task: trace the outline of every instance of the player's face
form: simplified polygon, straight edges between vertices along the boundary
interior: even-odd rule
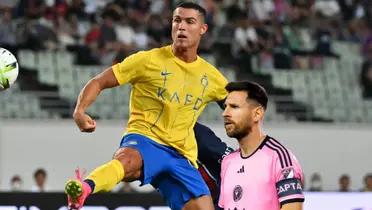
[[[368,189],[372,190],[372,178],[370,175],[366,180],[366,185]]]
[[[203,17],[198,11],[194,9],[184,8],[176,8],[173,14],[172,25],[172,38],[174,46],[178,48],[188,48],[198,46],[202,35],[207,31],[207,25],[203,22]]]
[[[342,188],[348,188],[350,183],[350,180],[348,178],[344,177],[340,180],[340,184]]]
[[[44,175],[40,174],[38,174],[35,178],[35,180],[38,186],[43,186],[46,178]]]
[[[229,93],[225,102],[225,108],[223,114],[224,120],[224,124],[226,132],[229,137],[237,138],[239,140],[250,133],[252,129],[254,123],[254,119],[253,115],[257,106],[251,103],[248,103],[247,98],[247,93],[244,91],[233,91]]]

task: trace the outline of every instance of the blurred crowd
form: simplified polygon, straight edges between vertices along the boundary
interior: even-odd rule
[[[361,47],[360,54],[364,60],[360,82],[364,91],[365,97],[372,97],[372,1],[368,0],[197,0],[207,11],[206,21],[209,26],[209,31],[203,39],[200,51],[215,54],[220,52],[224,59],[217,59],[220,65],[232,65],[241,73],[249,73],[257,66],[263,68],[288,69],[310,69],[318,66],[323,56],[339,58],[339,53],[332,50],[332,41],[337,40],[359,43]],[[20,48],[39,50],[48,49],[52,50],[65,49],[76,53],[78,63],[87,65],[98,64],[108,65],[119,61],[135,51],[157,47],[171,42],[170,32],[171,26],[172,9],[179,0],[40,0],[2,0],[0,4],[1,17],[0,32],[0,45],[14,51]],[[259,58],[253,64],[252,57]]]
[[[325,190],[323,186],[321,175],[318,173],[313,173],[308,181],[306,179],[304,190],[312,192],[332,191],[343,192],[372,192],[372,173],[369,173],[364,176],[362,181],[363,183],[363,187],[359,189],[351,189],[351,177],[347,174],[342,174],[338,179],[338,189],[331,190],[329,189]],[[11,192],[50,192],[50,189],[47,184],[47,172],[44,168],[36,169],[33,175],[34,183],[30,189],[24,188],[23,184],[23,180],[20,175],[15,175],[11,178],[10,183],[10,188],[9,188]],[[117,193],[150,193],[155,191],[154,188],[149,185],[139,187],[140,183],[139,180],[135,182],[129,183],[122,182],[114,188],[112,192]]]
[[[24,189],[22,176],[18,175],[15,175],[11,178],[10,183],[10,191],[17,192],[21,192],[25,191],[30,192],[47,192],[49,191],[49,187],[47,185],[47,174],[46,170],[42,168],[37,168],[39,169],[36,169],[33,175],[33,177],[34,183],[30,189]]]
[[[351,188],[351,177],[347,174],[342,174],[338,179],[338,184],[339,188],[335,191],[342,192],[353,192],[357,191],[364,192],[372,192],[372,173],[369,173],[364,176],[363,181],[363,186],[361,189],[357,189],[357,190]],[[317,192],[328,191],[330,190],[324,190],[321,176],[319,173],[315,173],[311,175],[309,182],[309,187],[304,189],[311,192]]]
[[[47,171],[43,168],[39,168],[34,171],[33,176],[33,183],[31,187],[32,188],[25,188],[24,183],[24,182],[21,176],[16,174],[10,179],[9,187],[9,191],[12,192],[29,192],[38,193],[49,192],[54,191],[49,188],[48,184],[48,175]],[[147,193],[154,192],[155,189],[152,186],[148,185],[141,187],[140,186],[140,181],[136,181],[131,183],[122,182],[113,189],[112,192],[119,193]],[[2,187],[0,187],[0,191],[3,191]],[[61,191],[62,189],[58,190],[56,191]]]

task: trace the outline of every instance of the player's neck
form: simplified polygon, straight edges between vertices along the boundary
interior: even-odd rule
[[[172,51],[175,56],[181,60],[187,63],[189,63],[193,62],[197,60],[197,47],[189,48],[176,48],[173,44],[172,46]]]
[[[257,128],[252,128],[252,132],[248,135],[242,138],[239,142],[239,146],[241,151],[241,155],[244,157],[248,157],[249,156],[254,152],[256,151],[256,150],[264,140],[266,136],[260,128],[256,127]]]

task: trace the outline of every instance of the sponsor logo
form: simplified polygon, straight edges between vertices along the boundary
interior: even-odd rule
[[[173,73],[170,72],[162,71],[161,74],[161,76],[165,77]]]
[[[158,87],[156,94],[157,94],[157,97],[163,101],[168,101],[172,103],[176,103],[186,105],[191,105],[193,109],[193,110],[197,111],[202,107],[203,103],[204,103],[203,98],[205,91],[208,86],[208,78],[205,74],[201,79],[200,84],[202,87],[202,91],[198,97],[197,95],[190,93],[186,93],[185,96],[182,92],[178,92],[181,90],[170,91],[168,88],[168,82],[167,82],[169,77],[172,73],[171,72],[167,72],[167,70],[163,70],[165,71],[160,72],[160,74],[163,78],[163,82],[162,87]]]
[[[244,165],[236,172],[239,173],[244,173]]]

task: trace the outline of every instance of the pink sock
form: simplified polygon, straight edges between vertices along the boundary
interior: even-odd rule
[[[82,185],[83,191],[84,194],[89,195],[92,193],[92,190],[89,184],[84,181],[82,181]]]

